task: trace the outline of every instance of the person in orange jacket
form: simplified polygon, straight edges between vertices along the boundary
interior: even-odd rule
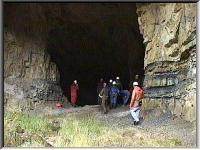
[[[79,87],[77,81],[78,80],[74,80],[74,81],[70,87],[71,91],[71,102],[74,107],[76,104],[77,104],[79,92]]]
[[[144,91],[140,86],[139,88],[138,82],[133,82],[134,89],[133,89],[130,105],[130,112],[134,120],[134,125],[138,125],[140,120],[139,120],[141,108],[142,102],[142,100],[144,96]]]

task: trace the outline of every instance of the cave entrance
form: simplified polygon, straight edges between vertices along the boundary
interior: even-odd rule
[[[70,86],[75,79],[79,82],[80,94],[78,105],[92,105],[97,104],[97,100],[96,85],[100,78],[102,78],[107,82],[111,79],[115,79],[118,75],[120,78],[124,89],[128,89],[136,74],[139,74],[141,80],[143,78],[144,54],[143,40],[139,30],[137,19],[136,8],[135,3],[85,3],[80,4],[72,4],[68,6],[68,12],[66,16],[62,16],[65,22],[55,26],[49,33],[48,36],[47,50],[50,55],[52,60],[56,63],[60,73],[60,84],[63,91],[70,101]]]

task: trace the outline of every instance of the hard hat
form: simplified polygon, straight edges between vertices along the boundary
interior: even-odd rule
[[[113,85],[117,84],[115,83],[117,82],[113,81]]]
[[[112,83],[112,79],[110,79],[109,82]]]
[[[77,80],[74,80],[74,83],[77,83]]]
[[[135,78],[138,79],[139,77],[138,73],[136,76],[135,74]]]
[[[119,77],[116,77],[116,79],[119,79]]]
[[[133,86],[137,86],[138,84],[138,82],[133,82]]]

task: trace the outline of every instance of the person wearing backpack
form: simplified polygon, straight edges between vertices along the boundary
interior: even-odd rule
[[[138,125],[140,120],[139,120],[141,108],[142,102],[142,100],[144,96],[144,91],[140,86],[139,88],[138,82],[133,82],[134,89],[133,89],[130,105],[130,112],[134,120],[134,125]]]

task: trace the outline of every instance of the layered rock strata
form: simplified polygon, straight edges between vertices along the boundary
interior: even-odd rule
[[[4,97],[5,103],[16,101],[15,106],[18,102],[22,104],[28,100],[32,101],[45,100],[59,100],[58,98],[62,96],[62,91],[59,85],[59,73],[55,63],[51,62],[50,57],[45,50],[45,45],[41,43],[36,42],[28,38],[19,38],[13,33],[5,30],[4,35]]]
[[[146,90],[146,107],[153,107],[158,106],[162,107],[163,111],[168,111],[187,120],[191,121],[196,120],[196,4],[188,3],[156,3],[152,4],[138,4],[137,7],[138,21],[140,28],[140,32],[143,36],[144,40],[143,42],[146,48],[145,53],[144,63],[145,73],[144,85]]]

